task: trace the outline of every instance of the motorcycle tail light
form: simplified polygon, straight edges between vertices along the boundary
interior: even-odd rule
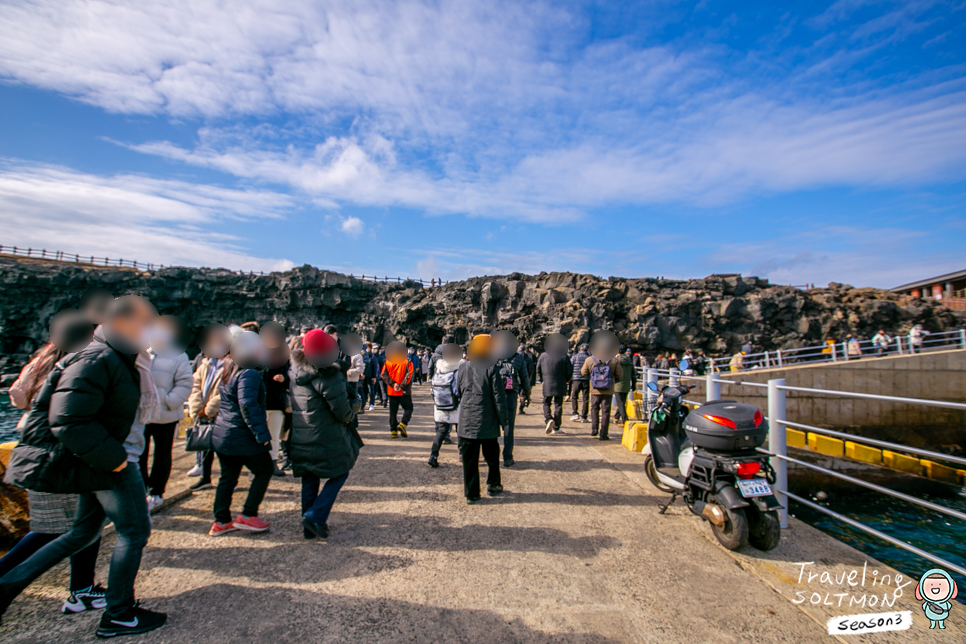
[[[734,421],[728,418],[706,414],[704,414],[703,417],[717,424],[733,429],[737,429],[736,424]]]
[[[758,410],[756,410],[754,417],[754,424],[756,428],[760,426],[762,423],[764,419],[762,413]]]
[[[761,467],[760,463],[756,462],[749,462],[747,463],[741,463],[737,465],[737,474],[739,478],[746,479],[751,478],[760,471]]]

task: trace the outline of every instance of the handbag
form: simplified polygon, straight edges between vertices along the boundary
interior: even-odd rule
[[[212,433],[213,423],[196,420],[193,426],[189,427],[186,432],[185,450],[191,452],[208,451],[212,451]]]

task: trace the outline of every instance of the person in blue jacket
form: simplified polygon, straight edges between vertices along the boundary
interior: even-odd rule
[[[421,361],[417,351],[413,347],[409,347],[408,352],[408,360],[412,363],[414,376],[414,384],[421,384]]]
[[[258,517],[258,510],[274,473],[275,465],[270,455],[271,437],[267,422],[266,403],[267,391],[258,367],[262,340],[252,331],[241,331],[232,340],[230,359],[224,369],[219,391],[221,398],[221,407],[212,428],[212,448],[219,460],[221,471],[214,502],[215,520],[209,532],[210,536],[218,536],[237,530],[263,532],[269,529],[269,523]],[[241,514],[232,519],[231,512],[232,495],[243,467],[248,469],[254,476]]]

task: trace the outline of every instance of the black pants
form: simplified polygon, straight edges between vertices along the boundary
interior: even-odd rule
[[[212,470],[215,453],[212,451],[203,452],[202,463],[202,480],[206,482],[210,483],[212,479]]]
[[[413,414],[413,406],[411,394],[404,394],[400,396],[393,396],[389,397],[389,407],[390,431],[396,431],[399,423],[401,423],[408,426]],[[401,406],[404,411],[401,422],[398,419],[398,411]]]
[[[525,391],[519,395],[519,412],[524,414],[524,409],[529,406],[530,400],[530,393]]]
[[[570,396],[573,414],[578,415],[578,395],[583,392],[582,402],[579,415],[586,420],[588,415],[589,380],[573,380],[571,388]]]
[[[628,396],[628,392],[616,392],[618,408],[615,413],[615,418],[618,422],[623,423],[627,421],[628,419],[626,411],[626,403]]]
[[[463,463],[464,483],[464,492],[467,499],[477,499],[481,497],[480,483],[479,460],[481,450],[488,467],[487,486],[501,485],[501,479],[499,465],[500,452],[498,438],[484,439],[469,439],[460,437],[458,444]]]
[[[100,543],[100,537],[95,542],[70,557],[71,570],[69,590],[72,592],[85,589],[94,585],[96,564]],[[28,559],[34,553],[60,536],[56,534],[35,532],[31,531],[26,535],[5,555],[0,560],[0,577]]]
[[[232,520],[231,507],[233,492],[237,484],[241,470],[244,466],[254,475],[254,479],[251,483],[242,513],[245,517],[255,517],[274,473],[275,465],[267,451],[259,454],[250,456],[235,456],[218,453],[221,472],[215,495],[214,506],[214,512],[215,520],[223,524]]]
[[[599,433],[601,439],[608,437],[610,421],[610,417],[612,394],[592,394],[590,404],[591,428],[593,434]]]
[[[515,418],[517,411],[517,404],[518,394],[514,391],[507,391],[506,395],[508,415],[508,422],[504,433],[503,456],[504,463],[512,460],[514,440],[514,434]]]
[[[178,423],[174,422],[162,424],[146,424],[145,429],[145,448],[140,457],[139,463],[140,471],[149,495],[163,496],[170,474],[172,462],[172,448],[174,436]],[[149,475],[148,466],[150,447],[152,438],[154,442],[153,462]]]
[[[435,422],[435,438],[431,450],[431,456],[438,457],[442,444],[444,439],[449,437],[452,429],[455,428],[455,424],[442,422]]]
[[[554,430],[560,429],[562,422],[562,416],[563,394],[556,396],[544,396],[543,401],[544,422],[554,419]],[[553,412],[551,416],[551,402],[553,406]]]

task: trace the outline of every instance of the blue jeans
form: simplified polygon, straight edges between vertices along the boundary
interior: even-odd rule
[[[117,538],[113,551],[109,570],[106,614],[111,618],[119,617],[135,604],[134,583],[139,569],[142,552],[150,534],[151,526],[145,496],[145,487],[137,464],[129,462],[123,471],[113,474],[114,484],[112,489],[80,494],[77,515],[71,531],[59,537],[39,550],[0,579],[0,606],[20,594],[29,584],[58,563],[91,545],[100,538],[103,527],[110,521],[114,522]]]
[[[301,482],[302,512],[304,517],[315,524],[326,525],[328,518],[337,496],[346,481],[348,476],[348,472],[338,477],[328,479],[320,491],[321,478],[308,474],[302,476]]]

